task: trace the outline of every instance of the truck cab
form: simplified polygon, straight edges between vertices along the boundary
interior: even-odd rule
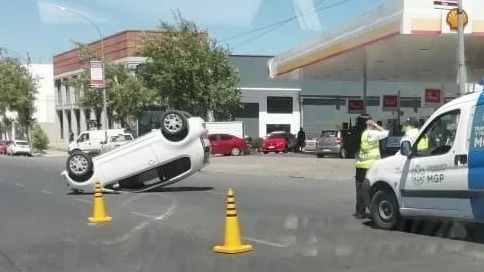
[[[420,130],[417,139],[412,143],[407,140],[403,140],[399,152],[376,163],[368,170],[363,186],[365,201],[370,211],[371,217],[377,226],[384,229],[394,229],[401,217],[432,217],[475,222],[484,222],[484,93],[473,93],[458,98],[442,106],[431,115]]]

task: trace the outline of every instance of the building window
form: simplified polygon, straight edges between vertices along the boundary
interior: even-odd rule
[[[292,113],[293,111],[293,98],[291,97],[276,97],[268,96],[267,99],[267,112],[270,113]]]
[[[289,124],[267,124],[266,127],[266,133],[270,133],[276,131],[281,131],[290,132],[291,130],[291,125]]]
[[[259,116],[259,103],[241,103],[241,108],[236,112],[235,117],[240,118],[258,118]]]

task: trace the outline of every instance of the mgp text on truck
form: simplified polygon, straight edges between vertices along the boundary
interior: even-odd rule
[[[368,170],[363,186],[365,201],[371,212],[371,217],[376,225],[384,229],[390,229],[395,228],[402,217],[432,217],[450,219],[460,221],[484,222],[484,93],[471,93],[453,100],[442,106],[430,116],[419,132],[416,140],[412,143],[406,139],[402,141],[400,151],[394,155],[381,160]]]

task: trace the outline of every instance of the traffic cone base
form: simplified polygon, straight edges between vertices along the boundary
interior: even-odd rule
[[[112,221],[112,217],[107,216],[107,217],[102,218],[98,218],[90,217],[88,218],[89,222],[94,223],[101,223],[110,222]]]
[[[216,246],[212,249],[216,252],[219,253],[233,254],[246,252],[254,250],[252,245],[241,245],[236,248],[232,248],[224,246]]]

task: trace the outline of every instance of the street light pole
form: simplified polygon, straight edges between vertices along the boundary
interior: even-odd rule
[[[102,88],[103,94],[103,108],[102,117],[103,127],[106,131],[108,129],[107,108],[106,94],[105,81],[104,57],[104,37],[99,27],[87,16],[74,10],[66,8],[61,6],[56,5],[54,6],[60,10],[68,12],[76,15],[85,19],[95,28],[98,33],[100,37],[101,45],[101,54],[102,74],[102,78],[103,84]],[[107,137],[107,131],[105,136]]]
[[[465,88],[467,80],[466,77],[465,56],[464,33],[464,29],[463,6],[463,0],[459,0],[458,3],[458,59],[458,69],[459,89],[460,95],[465,95],[466,92]]]

